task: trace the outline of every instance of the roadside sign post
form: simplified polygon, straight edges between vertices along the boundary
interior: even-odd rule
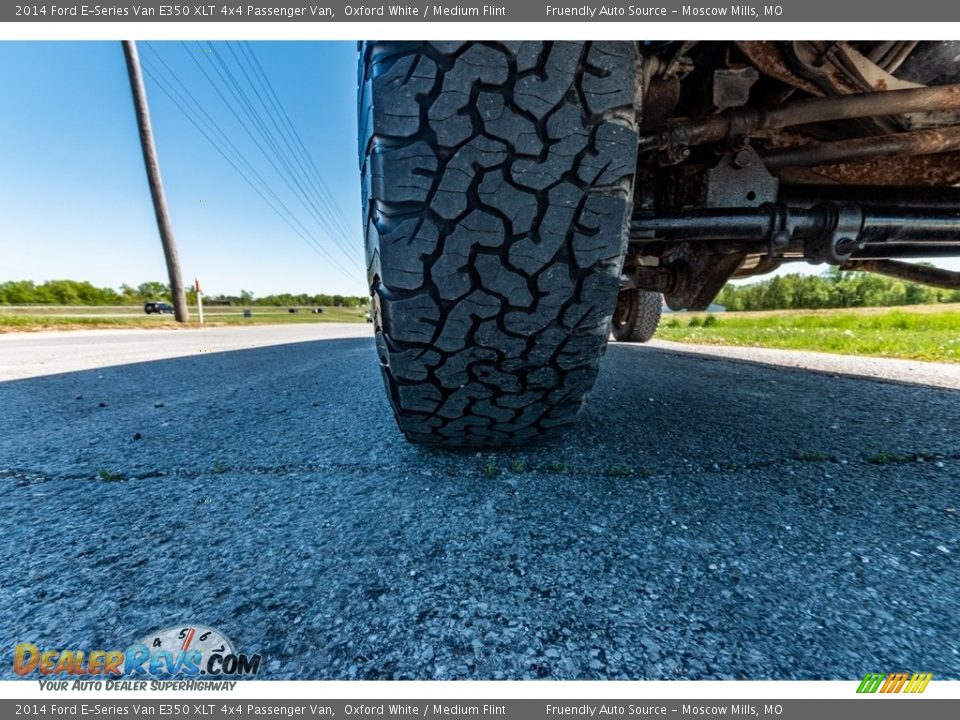
[[[195,289],[197,301],[198,315],[199,323],[202,325],[204,322],[203,308],[202,301],[202,291],[200,283],[198,278],[195,278]]]

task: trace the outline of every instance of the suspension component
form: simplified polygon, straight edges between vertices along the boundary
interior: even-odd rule
[[[734,141],[760,130],[780,129],[813,123],[922,112],[947,112],[960,109],[960,84],[845,95],[838,97],[819,97],[803,99],[770,109],[739,107],[703,118],[686,118],[669,121],[659,131],[640,136],[640,149],[659,149],[665,162],[678,162],[689,155],[689,147],[725,140]]]
[[[780,203],[768,203],[756,208],[715,208],[636,214],[632,220],[630,241],[635,244],[739,241],[738,247],[749,252],[765,252],[771,256],[790,252],[801,255],[810,261],[840,264],[853,257],[883,258],[960,255],[960,210],[929,208],[898,209],[887,206],[872,206],[849,202],[827,202],[808,207],[793,207]]]
[[[907,155],[913,156],[938,154],[960,149],[960,127],[947,127],[892,134],[884,136],[859,138],[831,142],[815,143],[777,149],[763,154],[763,162],[767,169],[772,171],[793,167],[804,167],[869,160],[874,158]]]
[[[841,268],[845,270],[861,271],[877,273],[904,280],[947,289],[960,289],[960,272],[889,260],[869,260],[853,259],[843,264]]]

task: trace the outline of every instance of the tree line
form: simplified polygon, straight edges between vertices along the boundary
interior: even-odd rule
[[[169,285],[158,281],[145,282],[135,286],[124,284],[117,289],[106,287],[97,287],[87,281],[63,280],[54,280],[37,284],[31,281],[9,281],[0,283],[0,305],[64,305],[87,306],[134,305],[150,301],[172,301]],[[283,293],[256,297],[249,291],[243,290],[237,295],[204,295],[204,304],[211,305],[253,306],[327,306],[360,307],[369,304],[369,298],[360,296],[347,296],[336,294]],[[189,303],[195,303],[196,299],[194,291],[191,287],[187,292]]]
[[[744,285],[727,284],[715,301],[731,311],[749,310],[811,309],[928,304],[935,303],[960,302],[960,290],[946,290],[869,273],[845,271],[832,267],[819,276],[790,274]],[[31,281],[9,281],[0,283],[0,305],[135,305],[150,301],[172,301],[168,284],[156,281],[142,283],[136,286],[124,284],[117,289],[97,287],[86,281],[54,280],[37,284]],[[204,303],[208,305],[247,306],[325,306],[362,307],[369,303],[369,297],[332,294],[284,293],[257,297],[250,291],[242,289],[238,295],[204,295]],[[186,294],[192,305],[196,300],[192,287]]]
[[[947,290],[870,273],[843,270],[833,267],[818,276],[789,274],[743,285],[727,284],[715,301],[730,311],[797,309],[814,309],[910,305],[955,302],[960,302],[960,290]]]

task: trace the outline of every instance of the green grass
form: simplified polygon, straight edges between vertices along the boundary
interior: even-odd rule
[[[796,459],[803,462],[835,462],[835,458],[833,455],[821,452],[811,451],[798,451],[795,455]]]
[[[789,349],[960,363],[960,308],[923,305],[894,309],[872,308],[826,311],[787,311],[756,313],[684,314],[665,316],[657,336],[666,340],[690,343]],[[23,307],[0,306],[0,333],[54,329],[109,328],[180,328],[171,316],[145,315],[139,306],[94,307],[40,306]],[[252,307],[252,318],[243,318],[242,308],[210,306],[205,313],[206,325],[230,325],[349,322],[364,322],[366,310],[362,308],[326,308],[323,314],[312,314],[309,308],[301,308],[299,313],[289,313],[285,307]],[[196,312],[191,308],[191,326],[196,326]]]
[[[83,307],[79,306],[32,306],[28,307],[0,306],[0,332],[31,331],[55,329],[114,328],[171,328],[182,327],[169,315],[146,315],[140,306]],[[289,313],[288,308],[268,307],[252,307],[252,318],[243,318],[243,308],[213,306],[204,309],[205,325],[215,326],[232,325],[350,322],[365,322],[366,308],[324,308],[323,314],[313,314],[310,307],[300,308],[300,313]],[[189,327],[198,326],[196,308],[192,306]]]
[[[98,478],[104,482],[122,482],[125,478],[124,474],[117,472],[112,472],[103,467],[98,470]]]
[[[868,458],[868,462],[872,464],[878,465],[901,464],[913,461],[913,458],[895,453],[889,453],[886,451],[882,451]]]
[[[516,459],[510,462],[509,468],[512,473],[516,474],[520,474],[526,471],[527,467],[526,461],[523,459]]]
[[[871,308],[828,312],[808,311],[787,311],[760,314],[736,313],[666,317],[658,332],[658,337],[666,340],[702,344],[777,348],[946,362],[960,362],[960,310],[932,311],[927,305],[916,308],[881,309]]]
[[[495,459],[491,459],[483,466],[481,471],[484,477],[489,479],[496,478],[500,473],[500,469]]]

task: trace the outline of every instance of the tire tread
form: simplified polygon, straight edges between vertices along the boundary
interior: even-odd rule
[[[633,99],[637,60],[633,42],[436,43],[372,42],[360,44],[359,129],[367,258],[378,352],[389,396],[401,430],[413,441],[463,447],[515,445],[558,432],[572,423],[594,381],[609,331],[625,246],[637,144],[636,115]]]

